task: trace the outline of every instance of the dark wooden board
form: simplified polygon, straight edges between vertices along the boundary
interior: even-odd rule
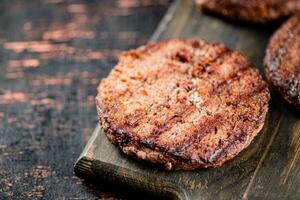
[[[250,146],[233,159],[227,162],[223,166],[216,168],[201,169],[193,171],[180,171],[166,172],[150,164],[141,162],[124,155],[119,149],[110,143],[98,126],[89,142],[79,159],[75,167],[75,173],[82,177],[90,176],[95,177],[103,182],[107,181],[121,184],[162,195],[168,195],[176,199],[300,199],[300,121],[298,116],[291,111],[287,107],[277,95],[272,92],[269,111],[264,128],[255,139]],[[268,39],[274,30],[276,26],[248,25],[230,22],[217,17],[199,12],[192,1],[178,0],[173,3],[152,39],[157,40],[180,37],[185,38],[201,38],[211,42],[220,42],[231,48],[240,51],[263,72],[262,65],[265,49]]]

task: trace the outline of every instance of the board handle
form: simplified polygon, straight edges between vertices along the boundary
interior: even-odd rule
[[[149,176],[140,173],[135,171],[130,171],[125,168],[116,166],[96,160],[92,160],[87,157],[82,157],[75,163],[74,171],[76,175],[82,178],[92,178],[96,180],[101,182],[119,186],[126,189],[131,189],[144,192],[148,192],[155,195],[167,197],[178,200],[188,200],[190,199],[185,189],[175,184],[157,177]]]

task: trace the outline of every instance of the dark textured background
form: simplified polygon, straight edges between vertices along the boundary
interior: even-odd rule
[[[88,0],[74,1],[52,0],[2,0],[0,4],[0,199],[73,199],[128,198],[128,194],[120,193],[115,193],[115,189],[84,181],[73,175],[73,165],[85,145],[97,123],[94,99],[97,84],[102,77],[106,76],[116,62],[116,57],[121,50],[132,48],[147,42],[166,10],[171,0]]]

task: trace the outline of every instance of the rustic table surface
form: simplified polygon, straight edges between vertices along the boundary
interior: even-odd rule
[[[300,200],[300,124],[299,113],[294,113],[270,87],[271,97],[269,108],[264,127],[247,148],[234,158],[217,168],[200,169],[191,171],[178,171],[166,172],[149,164],[124,155],[118,148],[110,143],[99,127],[95,129],[94,133],[76,165],[75,173],[84,178],[91,177],[96,178],[102,182],[110,183],[120,187],[128,187],[151,192],[157,195],[168,195],[175,199],[185,200],[189,199],[198,200],[213,200],[217,199],[224,200],[256,199],[275,200]],[[151,40],[159,40],[173,38],[201,38],[207,41],[222,43],[228,47],[242,52],[260,71],[264,77],[264,72],[262,64],[266,46],[270,37],[282,21],[261,25],[235,22],[197,10],[192,0],[176,0],[170,7]]]
[[[0,199],[71,199],[128,198],[131,194],[115,193],[114,189],[101,186],[97,184],[81,180],[73,175],[73,166],[94,128],[97,123],[94,99],[97,84],[101,78],[107,75],[115,63],[117,54],[122,50],[135,47],[147,42],[167,8],[171,0],[76,0],[72,1],[56,0],[2,0],[0,4]]]

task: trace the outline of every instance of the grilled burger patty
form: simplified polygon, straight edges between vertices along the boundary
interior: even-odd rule
[[[300,110],[300,14],[299,14],[292,17],[279,28],[273,35],[270,40],[266,51],[266,55],[264,61],[265,70],[267,78],[271,82],[274,87],[287,102],[291,105]]]
[[[99,85],[96,101],[100,124],[110,141],[119,146],[125,154],[131,155],[150,162],[162,164],[166,170],[177,169],[191,169],[221,165],[227,160],[232,158],[249,145],[253,138],[262,128],[268,108],[269,92],[266,84],[261,78],[258,71],[238,52],[230,50],[219,44],[210,44],[201,40],[176,40],[163,41],[143,46],[135,50],[128,51],[122,54],[118,63],[107,78],[103,79]]]
[[[255,22],[261,22],[259,23],[275,20],[282,17],[287,16],[297,11],[300,11],[300,0],[196,0],[196,3],[200,9],[204,9],[216,13],[221,14],[230,18],[235,19],[246,21]]]

